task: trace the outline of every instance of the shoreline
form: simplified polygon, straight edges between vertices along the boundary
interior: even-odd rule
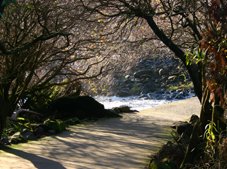
[[[132,109],[140,111],[146,109],[154,108],[155,107],[169,103],[176,102],[189,99],[191,98],[195,98],[193,96],[187,97],[180,99],[169,99],[171,100],[163,99],[145,98],[138,96],[119,97],[117,96],[95,96],[94,98],[99,102],[104,105],[106,109],[110,109],[116,107],[124,106],[128,106]]]
[[[197,97],[193,97],[185,99],[182,100],[178,100],[167,103],[154,107],[147,109],[141,110],[140,113],[144,114],[148,113],[148,112],[152,114],[151,116],[156,117],[160,117],[161,115],[162,119],[164,119],[172,121],[177,121],[188,120],[192,114],[198,115],[199,117],[200,113],[201,105]]]

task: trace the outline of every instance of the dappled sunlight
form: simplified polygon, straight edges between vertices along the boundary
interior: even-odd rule
[[[39,168],[43,164],[48,165],[48,169],[53,165],[57,169],[91,169],[95,168],[100,169],[117,169],[121,168],[134,169],[144,168],[148,160],[151,153],[155,153],[167,140],[171,138],[169,125],[173,123],[172,117],[168,116],[175,113],[175,119],[182,110],[177,108],[169,108],[176,105],[173,103],[164,108],[169,111],[166,115],[161,114],[162,108],[152,109],[147,110],[136,113],[132,113],[124,114],[122,118],[104,119],[89,123],[72,126],[66,131],[56,136],[43,138],[39,141],[33,141],[27,144],[22,144],[4,154],[0,153],[0,168],[9,169],[18,169],[20,165],[24,165],[23,169],[28,169]],[[7,157],[8,162],[6,166],[1,166],[4,165],[3,161],[7,159],[3,157]],[[180,102],[183,107],[185,102]],[[159,117],[156,112],[160,112]],[[200,106],[196,104],[196,108]]]
[[[25,144],[20,148],[28,153],[33,153],[40,157],[44,157],[48,159],[53,159],[61,163],[65,168],[94,168],[92,167],[101,168],[130,168],[130,166],[137,168],[144,168],[146,160],[148,160],[150,153],[157,150],[161,145],[161,143],[165,143],[167,137],[165,135],[165,139],[162,139],[162,134],[167,127],[162,126],[158,126],[151,123],[143,123],[142,119],[134,120],[139,116],[135,114],[127,114],[121,119],[107,119],[98,121],[91,124],[71,127],[69,132],[65,132],[52,138],[44,138],[43,141],[33,142],[30,144]]]
[[[51,157],[58,161],[62,161],[63,164],[68,168],[75,166],[78,168],[80,167],[85,168],[92,168],[92,166],[96,166],[98,168],[119,168],[125,167],[130,168],[130,166],[136,166],[141,169],[144,165],[145,167],[145,162],[148,157],[152,151],[156,151],[161,145],[161,143],[164,143],[168,137],[165,136],[165,140],[162,140],[162,134],[166,127],[153,125],[154,124],[143,124],[139,122],[138,123],[127,121],[123,119],[112,119],[102,120],[89,125],[81,126],[75,126],[70,128],[71,131],[63,133],[59,136],[57,136],[52,140],[47,139],[48,143],[48,151],[46,151],[44,147],[40,155],[45,153],[47,157]],[[132,115],[135,119],[136,116]]]

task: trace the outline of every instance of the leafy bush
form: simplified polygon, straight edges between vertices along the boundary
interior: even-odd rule
[[[53,134],[59,133],[65,130],[66,130],[66,125],[62,120],[56,119],[48,119],[44,121],[44,125],[47,129],[49,132],[53,132]]]
[[[15,121],[9,120],[8,121],[7,126],[4,131],[3,134],[5,136],[11,135],[18,132],[23,132],[21,131],[27,130],[32,132],[33,131],[33,127],[31,123],[24,118],[20,117]]]

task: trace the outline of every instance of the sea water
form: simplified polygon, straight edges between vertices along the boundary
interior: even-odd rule
[[[163,100],[157,100],[141,98],[138,96],[123,97],[111,96],[96,96],[95,99],[104,105],[106,109],[110,109],[114,107],[124,106],[128,106],[133,110],[141,110],[154,107],[160,105],[170,102],[171,101]]]

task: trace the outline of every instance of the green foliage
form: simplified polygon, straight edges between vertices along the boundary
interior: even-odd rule
[[[3,134],[5,136],[12,135],[12,134],[17,132],[21,132],[25,130],[31,131],[32,133],[33,129],[32,124],[24,118],[20,117],[18,118],[16,119],[18,120],[14,121],[8,120],[7,125],[7,126],[4,131]]]
[[[214,157],[216,148],[216,144],[218,139],[216,135],[217,135],[218,131],[216,127],[216,124],[215,123],[211,121],[210,123],[206,125],[206,129],[204,135],[205,139],[207,140],[206,143],[206,149],[207,153],[211,158]]]
[[[50,119],[46,119],[48,120],[44,121],[44,125],[49,129],[47,130],[52,130],[56,133],[59,133],[65,130],[66,130],[66,124],[62,121],[58,119],[52,119],[54,120]]]
[[[10,120],[6,123],[8,124],[6,128],[5,128],[3,132],[2,137],[8,140],[9,140],[10,143],[15,144],[26,142],[29,140],[33,140],[50,134],[56,134],[65,131],[67,126],[71,125],[74,125],[80,123],[80,120],[77,118],[72,118],[65,121],[62,121],[58,119],[48,119],[46,120],[42,123],[32,123],[24,118],[20,117],[15,121]],[[43,131],[41,131],[41,136],[40,133],[37,133],[37,129],[40,127],[41,127]]]
[[[176,86],[177,85],[171,85],[167,86],[168,88],[166,89],[172,91],[177,90],[186,90],[192,88],[193,88],[193,86],[192,82],[186,82],[188,83],[183,83]]]
[[[44,88],[41,90],[32,90],[28,91],[28,92],[24,97],[25,103],[22,103],[21,107],[26,108],[34,111],[41,112],[46,109],[49,103],[57,97],[54,86],[53,88]]]
[[[186,59],[186,64],[189,65],[193,63],[197,64],[204,61],[207,51],[206,50],[204,51],[201,49],[199,48],[192,51],[192,52],[188,50],[185,51]]]
[[[27,120],[25,118],[19,117],[16,121],[12,120],[14,121],[8,119],[7,125],[6,128],[4,128],[2,136],[4,138],[6,138],[10,140],[9,142],[13,144],[21,143],[24,142],[28,142],[26,141],[32,138],[26,138],[28,137],[22,134],[26,132],[32,133],[34,128],[33,124],[31,123]]]

